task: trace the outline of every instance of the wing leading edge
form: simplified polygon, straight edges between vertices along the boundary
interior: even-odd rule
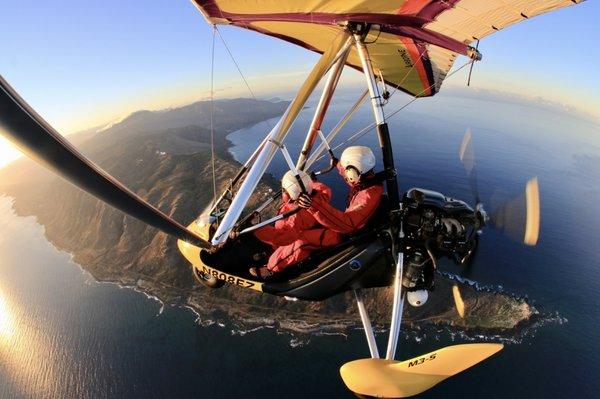
[[[436,94],[458,55],[469,55],[471,43],[513,24],[543,13],[579,3],[584,0],[395,0],[333,0],[327,1],[311,0],[299,2],[294,0],[192,0],[210,24],[228,24],[251,30],[281,39],[322,54],[343,28],[341,24],[348,21],[370,23],[376,27],[366,41],[375,71],[383,77],[387,84],[414,96],[424,97]],[[354,48],[348,57],[347,64],[356,69],[361,69],[358,55]]]

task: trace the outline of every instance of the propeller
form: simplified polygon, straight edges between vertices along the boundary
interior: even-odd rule
[[[498,207],[491,213],[490,218],[493,228],[501,231],[513,239],[520,241],[529,246],[535,246],[539,240],[540,218],[539,184],[537,178],[534,177],[527,182],[524,193],[510,201],[505,203]]]
[[[472,142],[471,130],[467,129],[460,146],[459,157],[464,167],[468,177],[471,190],[476,203],[476,209],[483,223],[495,229],[500,231],[512,239],[530,246],[536,245],[539,238],[540,216],[539,182],[535,176],[527,182],[524,192],[520,195],[495,207],[489,215],[486,211],[478,189],[476,162]]]
[[[464,318],[465,312],[465,305],[459,288],[458,285],[454,284],[452,289],[455,306],[457,312],[461,318]]]
[[[502,203],[495,207],[489,214],[485,209],[478,188],[476,160],[472,142],[472,134],[469,127],[465,133],[459,151],[459,158],[467,174],[471,190],[476,203],[476,211],[481,227],[486,225],[502,233],[509,238],[529,246],[535,246],[539,240],[540,222],[540,207],[539,184],[537,177],[531,178],[526,184],[524,192],[511,200]],[[458,284],[454,284],[452,289],[455,306],[460,317],[464,317],[466,309]],[[472,269],[473,257],[476,250],[466,262],[464,272],[469,273]]]
[[[469,127],[466,131],[460,146],[459,154],[459,158],[464,167],[468,177],[471,190],[474,196],[477,205],[479,206],[481,202],[478,189],[477,180],[476,170],[475,165],[475,157],[473,148],[472,143],[472,135]]]

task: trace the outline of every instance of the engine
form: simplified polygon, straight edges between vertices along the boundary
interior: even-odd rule
[[[427,291],[432,291],[435,287],[434,273],[440,257],[446,256],[458,264],[465,264],[474,252],[477,245],[479,230],[484,226],[484,218],[480,211],[474,209],[465,202],[448,197],[438,192],[417,188],[413,188],[406,193],[403,199],[403,225],[405,249],[405,265],[402,283],[408,294],[409,303],[414,306],[421,306],[427,299]]]

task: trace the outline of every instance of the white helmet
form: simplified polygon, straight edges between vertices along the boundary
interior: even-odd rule
[[[282,177],[281,183],[282,189],[286,191],[292,200],[297,200],[302,192],[302,190],[293,172],[289,171]],[[308,174],[302,171],[298,171],[302,182],[308,194],[312,193],[312,180]]]
[[[347,178],[353,183],[358,182],[360,175],[367,173],[373,169],[375,165],[375,157],[371,149],[365,146],[352,146],[345,149],[342,154],[340,160],[340,165],[347,170]],[[353,168],[357,171],[358,175],[352,172]],[[349,169],[348,167],[353,167]]]
[[[426,290],[418,290],[416,291],[409,291],[407,294],[407,299],[410,305],[414,307],[419,307],[426,303],[428,299],[428,291]]]

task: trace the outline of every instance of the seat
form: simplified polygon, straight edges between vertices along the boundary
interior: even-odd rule
[[[363,228],[351,235],[345,236],[342,242],[338,245],[313,252],[308,258],[296,264],[290,265],[283,271],[274,275],[271,282],[282,282],[287,281],[302,284],[303,280],[314,278],[323,269],[327,269],[327,265],[336,261],[341,257],[345,257],[353,252],[358,253],[367,245],[378,238],[382,231],[388,228],[388,220],[389,203],[387,195],[385,193],[382,197],[381,202],[375,213]]]

